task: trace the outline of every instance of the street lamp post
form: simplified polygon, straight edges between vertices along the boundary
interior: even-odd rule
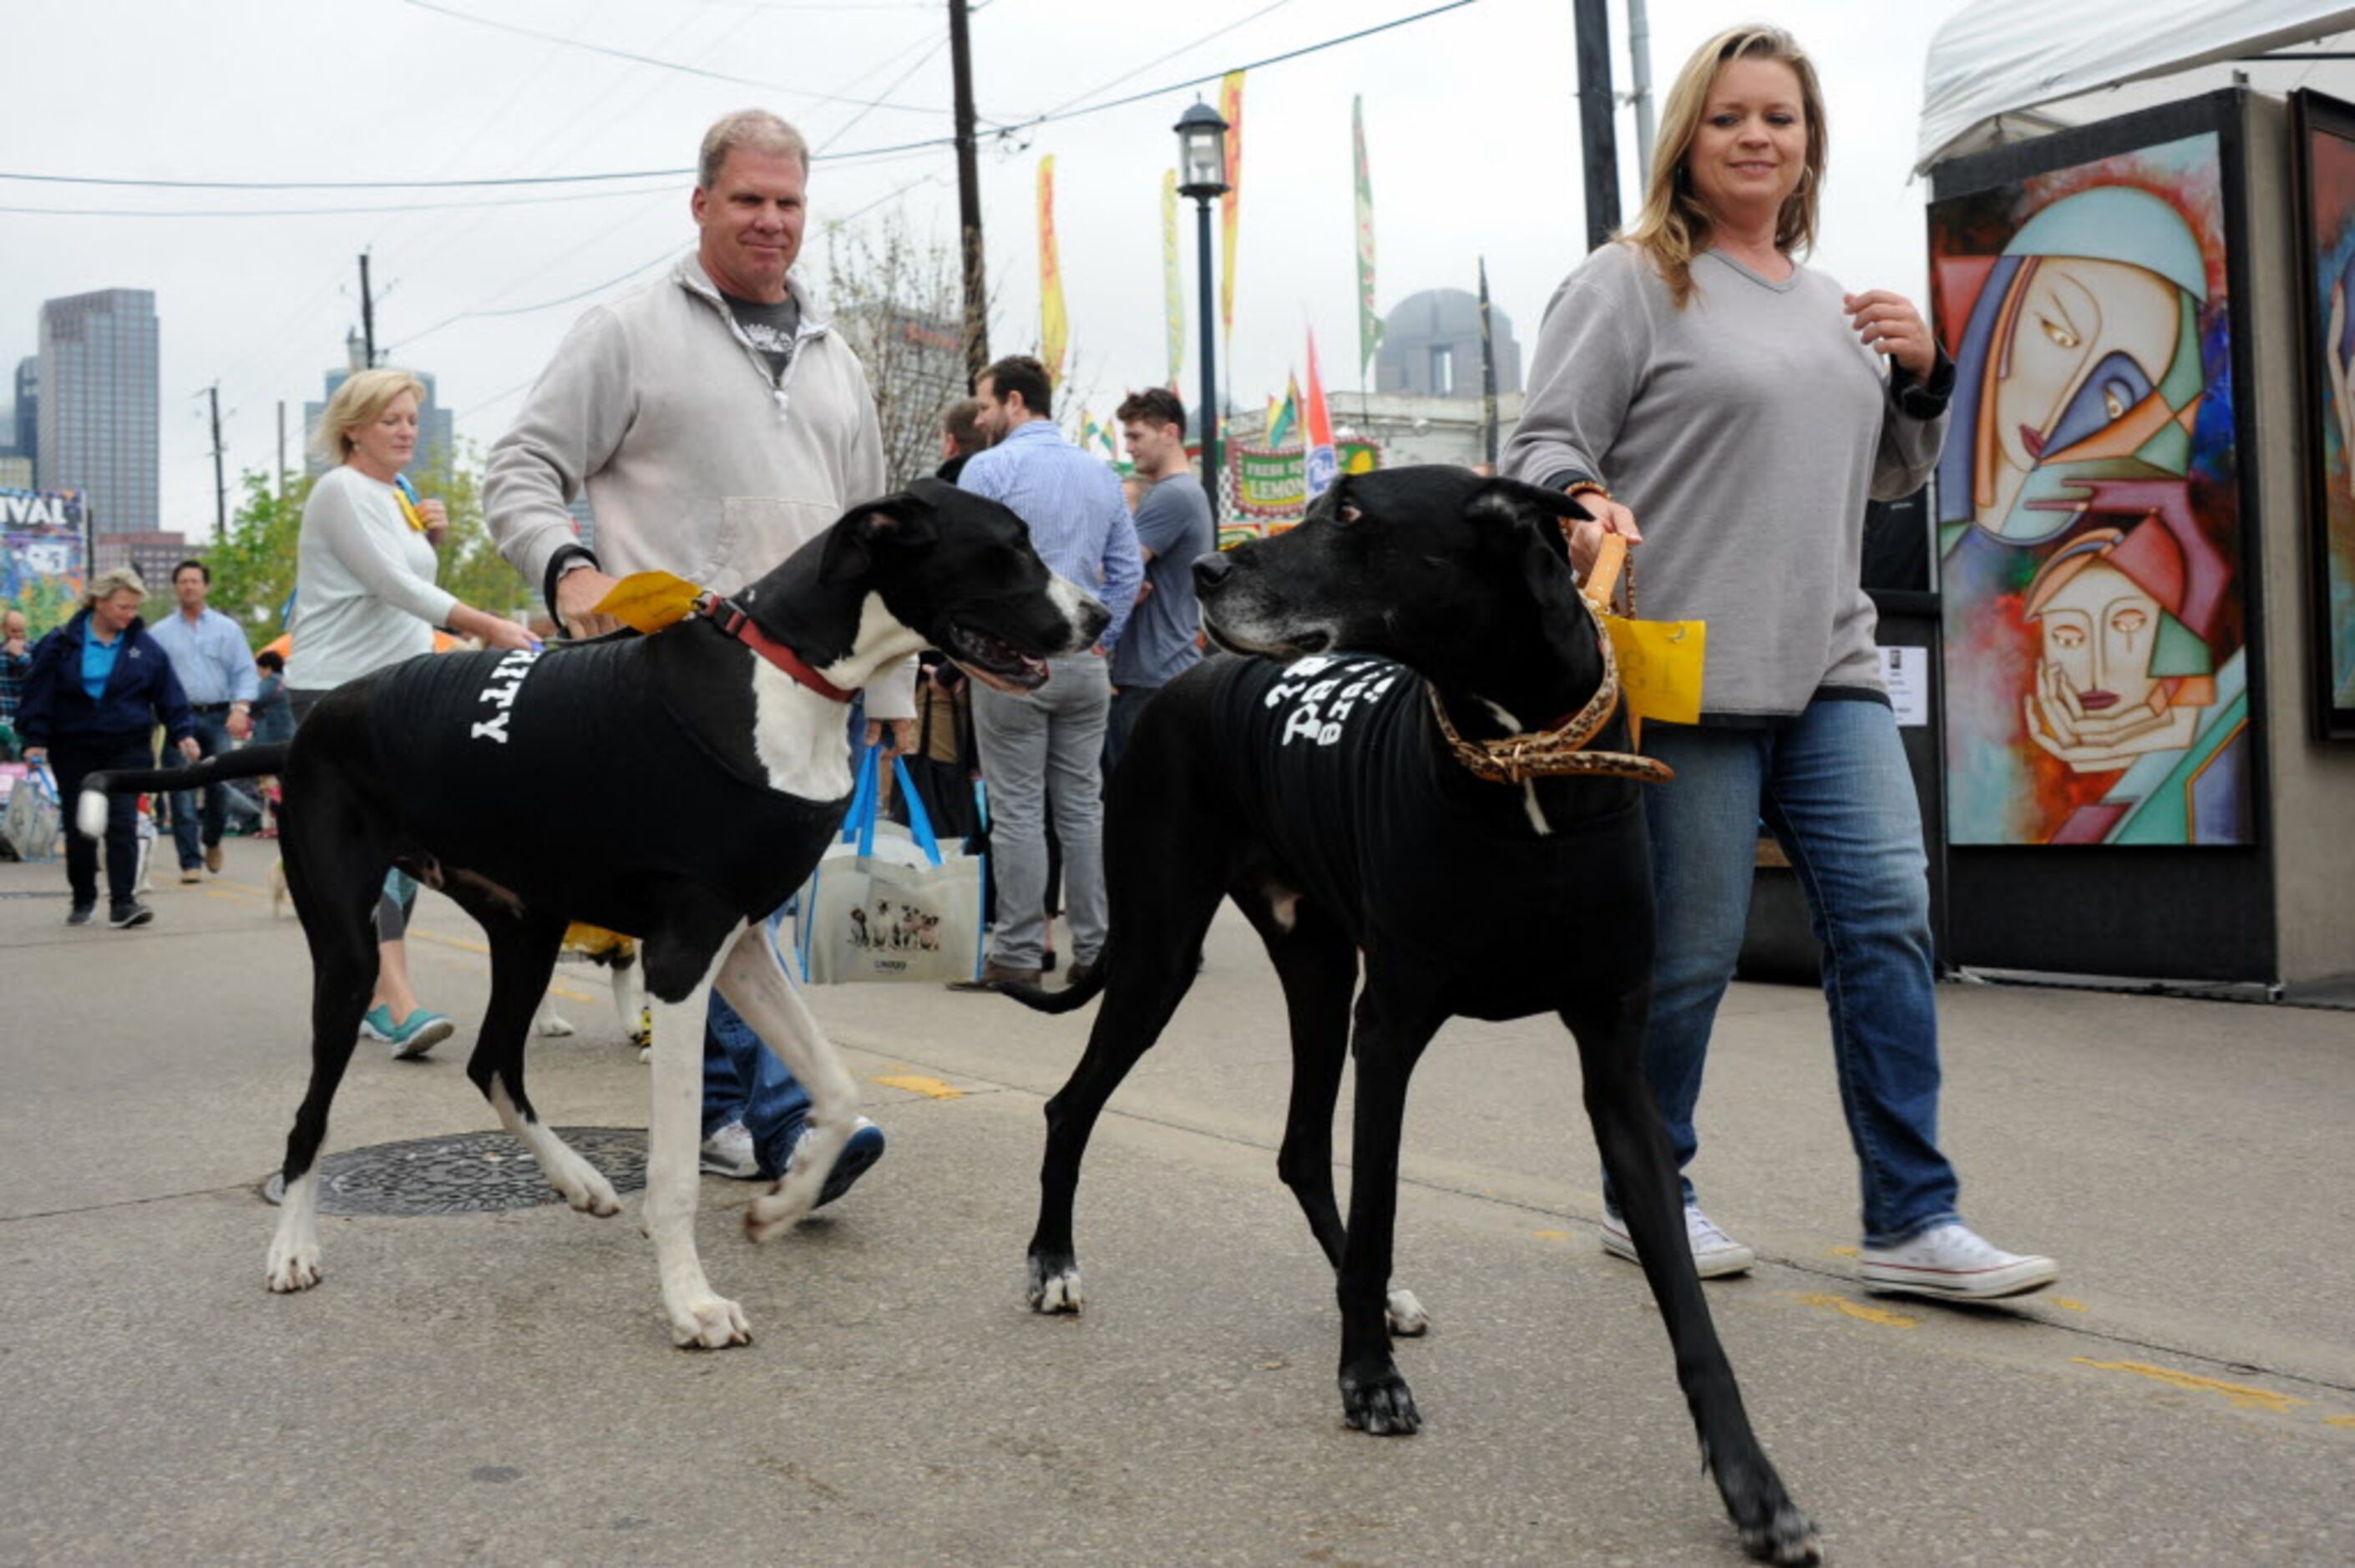
[[[1209,497],[1214,523],[1221,513],[1219,479],[1219,426],[1215,349],[1215,322],[1210,203],[1228,191],[1224,139],[1229,126],[1213,108],[1199,101],[1183,113],[1174,128],[1179,139],[1179,194],[1197,200],[1202,391],[1197,415],[1201,439],[1204,488]]]

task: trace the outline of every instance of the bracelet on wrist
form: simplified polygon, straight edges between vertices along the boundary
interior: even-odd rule
[[[1581,480],[1565,487],[1564,494],[1573,498],[1589,493],[1599,495],[1604,500],[1615,502],[1615,498],[1605,485],[1595,480]]]

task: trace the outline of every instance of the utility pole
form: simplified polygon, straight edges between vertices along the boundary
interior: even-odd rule
[[[207,389],[209,403],[213,464],[215,468],[217,507],[215,542],[226,539],[226,493],[224,469],[224,457],[217,381]]]
[[[1615,107],[1609,60],[1606,0],[1573,0],[1588,247],[1592,251],[1607,242],[1620,221],[1614,123]]]
[[[359,265],[363,338],[366,367],[374,367],[377,362],[375,344],[374,307],[369,281],[369,253],[365,249],[358,258]],[[1584,58],[1584,45],[1581,43],[1581,60]],[[1593,0],[1599,5],[1602,0]]]
[[[1655,139],[1655,124],[1649,56],[1649,32],[1646,0],[1627,0],[1631,67],[1631,100],[1635,109],[1638,159],[1639,204],[1648,195]]]
[[[954,105],[954,138],[957,162],[963,272],[964,349],[969,376],[977,377],[990,363],[987,343],[986,298],[980,193],[978,187],[975,117],[973,93],[967,0],[949,0]]]

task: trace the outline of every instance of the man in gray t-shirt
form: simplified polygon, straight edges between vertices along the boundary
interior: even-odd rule
[[[1191,571],[1193,561],[1215,549],[1215,532],[1209,497],[1190,468],[1184,442],[1184,408],[1178,396],[1163,388],[1151,388],[1127,397],[1116,411],[1136,474],[1151,485],[1134,514],[1137,537],[1146,563],[1146,584],[1126,630],[1114,652],[1112,673],[1114,694],[1106,731],[1103,763],[1107,773],[1115,766],[1138,712],[1158,689],[1200,660],[1200,615]]]

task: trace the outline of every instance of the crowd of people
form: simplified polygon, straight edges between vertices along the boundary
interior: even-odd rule
[[[1910,302],[1880,290],[1850,293],[1808,265],[1827,162],[1824,102],[1806,55],[1775,28],[1726,32],[1688,61],[1667,100],[1657,157],[1637,220],[1573,270],[1548,308],[1503,473],[1580,499],[1572,559],[1582,571],[1606,533],[1643,546],[1646,612],[1713,623],[1702,721],[1647,726],[1645,742],[1678,777],[1646,796],[1661,926],[1646,1066],[1681,1167],[1696,1155],[1695,1108],[1717,1004],[1734,969],[1760,820],[1787,849],[1824,932],[1832,1041],[1863,1187],[1863,1274],[1879,1287],[1964,1296],[2011,1295],[2055,1277],[2051,1260],[1997,1250],[1960,1222],[1955,1175],[1934,1141],[1939,1076],[1923,844],[1909,775],[1878,669],[1858,565],[1865,501],[1913,489],[1937,460],[1955,371]],[[714,586],[747,583],[901,475],[887,474],[875,400],[857,353],[794,270],[808,217],[809,149],[787,122],[757,110],[724,117],[704,137],[690,203],[698,242],[664,276],[581,316],[489,455],[484,493],[489,533],[570,638],[614,630],[598,607],[623,577],[657,569]],[[1188,463],[1183,403],[1158,387],[1130,395],[1117,411],[1135,469],[1125,482],[1061,435],[1047,367],[1022,355],[993,362],[943,418],[940,478],[1014,509],[1045,562],[1111,610],[1102,640],[1023,694],[978,688],[944,662],[910,662],[859,694],[843,741],[903,753],[936,818],[953,832],[980,828],[972,784],[985,783],[996,911],[978,989],[1039,981],[1051,966],[1058,863],[1072,980],[1085,980],[1103,953],[1103,783],[1152,695],[1204,656],[1189,564],[1215,547],[1212,504]],[[68,797],[91,769],[143,765],[157,731],[187,760],[299,721],[328,688],[429,650],[437,626],[497,647],[527,646],[530,633],[434,586],[438,506],[411,504],[396,483],[415,442],[419,386],[399,371],[365,371],[343,384],[322,423],[332,468],[304,509],[292,658],[262,679],[233,623],[208,608],[202,562],[175,571],[178,613],[149,630],[130,573],[102,574],[76,617],[27,653],[20,616],[5,622],[0,716],[54,766]],[[804,1135],[809,1096],[716,992],[704,1033],[704,1169],[737,1178],[779,1177]],[[395,873],[379,902],[380,980],[367,1027],[401,1055],[421,1055],[453,1027],[411,992],[400,944],[415,887]],[[220,815],[216,800],[172,813],[183,878],[219,868]],[[1703,1275],[1746,1270],[1753,1255],[1709,1219],[1687,1187],[1689,1241]],[[147,919],[130,887],[127,800],[107,830],[112,925]],[[884,1152],[883,1130],[863,1120],[826,1180],[821,1202],[838,1199]],[[78,925],[95,910],[96,845],[75,834],[67,865]],[[585,494],[597,522],[584,541],[569,508]],[[1604,1246],[1636,1256],[1613,1207]]]

